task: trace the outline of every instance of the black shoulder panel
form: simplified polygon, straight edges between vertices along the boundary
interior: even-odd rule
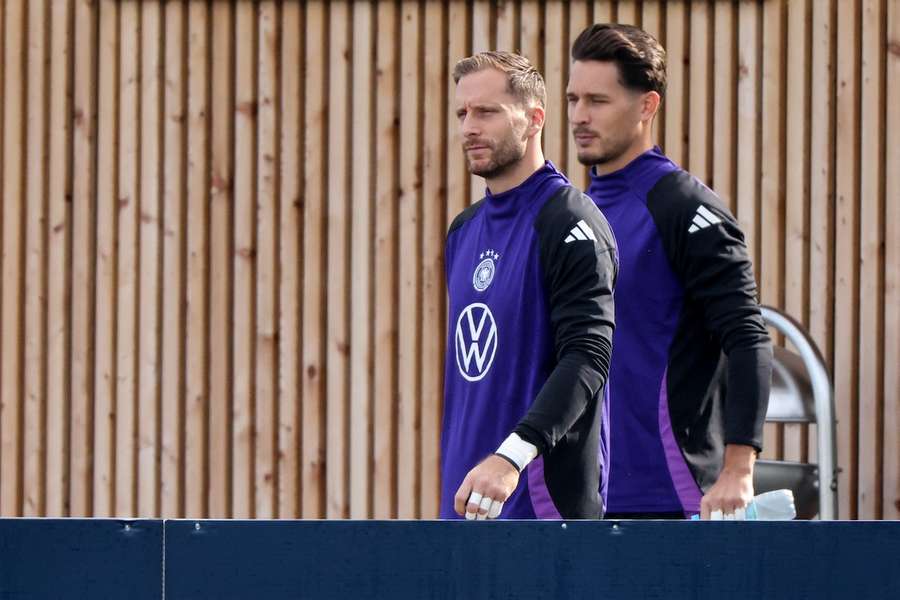
[[[455,217],[448,229],[447,235],[458,229],[475,216],[485,201],[485,197],[467,207]]]

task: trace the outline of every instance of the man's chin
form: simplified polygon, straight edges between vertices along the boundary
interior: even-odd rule
[[[594,153],[586,153],[578,152],[577,157],[578,161],[583,165],[591,167],[608,161],[606,156]]]
[[[478,175],[482,172],[488,170],[493,166],[490,161],[480,160],[475,161],[467,160],[466,163],[468,169],[471,174]]]
[[[473,175],[488,179],[500,174],[506,168],[497,165],[492,162],[490,163],[485,163],[475,164],[469,163],[469,172]]]

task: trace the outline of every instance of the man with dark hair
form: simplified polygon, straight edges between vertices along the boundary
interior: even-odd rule
[[[752,476],[755,457],[762,447],[762,429],[770,388],[772,348],[758,305],[756,286],[743,235],[738,224],[714,192],[672,162],[651,142],[651,127],[666,90],[665,51],[653,37],[635,26],[602,24],[589,27],[574,42],[568,88],[568,115],[580,162],[592,167],[588,193],[602,210],[618,240],[622,272],[617,285],[617,323],[610,374],[611,459],[607,518],[680,518],[699,512],[702,518],[740,518],[753,495]]]
[[[606,221],[592,201],[577,189],[541,154],[545,98],[544,80],[524,57],[504,52],[484,52],[458,62],[453,74],[456,85],[455,108],[463,140],[463,149],[470,171],[486,179],[487,195],[457,216],[448,230],[445,256],[449,303],[441,466],[441,518],[508,518],[599,518],[604,510],[600,496],[605,489],[597,447],[605,447],[601,404],[608,371],[613,326],[613,288],[617,267],[614,241]]]

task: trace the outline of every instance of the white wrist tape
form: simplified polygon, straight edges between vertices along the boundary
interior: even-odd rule
[[[500,454],[512,460],[517,466],[520,472],[537,456],[538,450],[536,446],[524,440],[517,433],[511,433],[496,450],[496,454]]]

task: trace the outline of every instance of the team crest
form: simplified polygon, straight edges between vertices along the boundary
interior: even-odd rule
[[[500,254],[492,250],[487,250],[486,252],[482,252],[479,257],[481,259],[474,272],[473,277],[473,285],[475,290],[481,292],[485,291],[492,284],[496,269],[496,264],[500,258]]]

